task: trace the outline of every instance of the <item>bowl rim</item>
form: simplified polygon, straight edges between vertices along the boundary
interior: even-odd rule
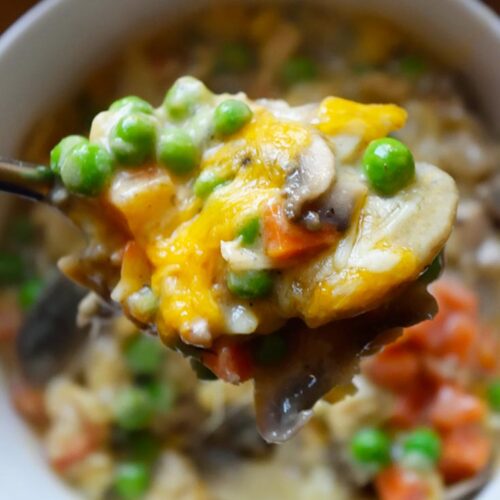
[[[52,14],[53,9],[57,9],[64,4],[74,0],[42,0],[32,7],[14,22],[0,37],[0,59],[5,52],[11,49],[24,34],[26,30],[29,30],[43,18]],[[487,4],[479,0],[452,0],[456,8],[460,8],[472,15],[479,21],[495,36],[500,37],[500,16]]]

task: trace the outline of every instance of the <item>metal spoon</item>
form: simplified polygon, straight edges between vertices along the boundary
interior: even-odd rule
[[[37,201],[44,201],[49,202],[48,197],[54,186],[54,180],[53,175],[49,167],[37,165],[16,160],[4,158],[0,157],[0,191],[28,198]]]
[[[119,268],[116,263],[111,262],[111,255],[131,238],[125,227],[118,227],[116,223],[103,216],[103,207],[99,200],[71,195],[53,173],[49,167],[0,157],[0,191],[16,195],[53,206],[74,223],[86,236],[89,244],[85,252],[79,256],[61,260],[62,269],[65,274],[78,283],[101,296],[104,300],[109,301],[111,291],[116,284]],[[96,245],[110,257],[106,262],[102,258],[96,262],[95,249]]]

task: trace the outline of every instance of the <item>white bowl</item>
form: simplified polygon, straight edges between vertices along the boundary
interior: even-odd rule
[[[126,36],[144,26],[158,24],[160,19],[170,18],[181,11],[209,2],[201,0],[45,0],[25,15],[0,38],[0,155],[14,156],[33,121],[75,88],[84,74],[122,46]],[[500,66],[497,61],[500,50],[500,21],[494,13],[475,0],[315,0],[319,3],[344,9],[382,14],[416,35],[435,52],[451,60],[466,74],[476,93],[484,112],[496,126],[500,126]],[[12,410],[5,390],[1,390],[5,383],[0,371],[0,440],[3,449],[0,455],[0,498],[12,500],[30,500],[34,498],[61,500],[75,498],[74,493],[69,490],[51,473],[33,436]],[[500,499],[500,478],[490,484],[480,498],[486,500]]]

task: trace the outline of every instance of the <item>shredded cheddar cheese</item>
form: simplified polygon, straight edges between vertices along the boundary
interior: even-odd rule
[[[225,178],[232,177],[232,182],[219,188],[209,197],[200,213],[179,227],[170,237],[156,239],[147,246],[147,253],[155,268],[152,281],[153,290],[161,297],[160,308],[164,321],[170,326],[170,330],[179,332],[185,336],[191,336],[193,327],[203,320],[213,336],[224,331],[225,321],[218,298],[221,277],[223,273],[220,250],[221,241],[232,240],[235,236],[236,229],[246,218],[258,212],[261,206],[278,197],[287,175],[283,166],[292,163],[311,141],[311,133],[308,128],[297,123],[280,121],[263,108],[255,112],[252,122],[233,138],[206,155],[201,164],[201,170],[212,170]]]
[[[383,137],[393,131],[402,128],[405,124],[408,115],[405,110],[395,105],[389,104],[363,104],[336,97],[327,97],[321,104],[318,113],[318,117],[315,123],[319,130],[325,134],[333,136],[345,134],[362,137],[366,142]]]
[[[402,284],[415,279],[441,240],[445,227],[429,237],[431,250],[416,244],[406,245],[411,235],[405,232],[407,219],[420,216],[423,199],[420,191],[414,191],[415,186],[431,185],[425,174],[395,198],[384,198],[371,191],[361,168],[362,146],[404,126],[407,114],[396,105],[367,105],[329,96],[318,107],[292,108],[281,102],[251,102],[242,94],[237,94],[250,111],[249,118],[242,127],[229,133],[218,133],[212,128],[205,136],[197,164],[187,172],[172,171],[165,163],[151,161],[140,167],[117,171],[107,191],[107,200],[124,220],[132,240],[124,253],[120,280],[112,295],[128,313],[131,293],[139,303],[149,292],[149,303],[141,309],[150,312],[155,305],[152,322],[164,341],[171,344],[179,336],[186,343],[208,348],[221,335],[275,332],[289,317],[301,317],[312,326],[365,311]],[[265,277],[254,286],[265,292],[256,295],[244,288],[235,289],[235,276],[242,274]],[[244,244],[239,232],[248,221],[258,219],[258,236]],[[100,135],[110,128],[101,118],[117,119],[109,112],[100,118],[93,133],[95,140],[105,141]],[[161,127],[181,129],[192,122],[163,123],[165,118],[161,109],[155,117]],[[205,105],[215,108],[230,97],[210,94]],[[204,191],[197,190],[195,184],[205,177],[212,183]],[[438,175],[433,167],[424,169],[431,176]],[[210,116],[210,109],[203,108],[203,117]],[[421,228],[433,229],[421,220]],[[443,186],[448,186],[446,178],[441,180]],[[442,188],[432,183],[436,192]]]
[[[418,262],[411,249],[392,247],[385,251],[394,259],[389,268],[373,269],[352,269],[342,270],[320,283],[314,289],[312,297],[304,314],[307,318],[314,318],[311,324],[321,324],[325,312],[333,308],[340,312],[356,311],[361,305],[374,303],[381,293],[388,293],[399,279],[404,282],[418,272]]]

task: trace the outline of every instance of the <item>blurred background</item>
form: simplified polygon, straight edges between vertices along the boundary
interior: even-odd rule
[[[4,1],[2,6],[0,8],[0,32],[4,31],[12,23],[21,15],[31,7],[37,3],[39,3],[35,0],[17,0],[14,2],[10,2]],[[486,0],[486,3],[500,13],[500,0]]]

